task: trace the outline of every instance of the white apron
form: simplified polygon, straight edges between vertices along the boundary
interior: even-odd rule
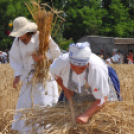
[[[47,106],[51,106],[55,103],[57,103],[59,95],[58,94],[58,89],[56,81],[49,81],[51,82],[47,82],[46,86],[46,90],[44,87],[41,83],[37,84],[37,86],[32,89],[32,84],[28,84],[28,86],[24,81],[20,92],[20,93],[17,106],[16,110],[17,109],[28,108],[32,108],[32,103],[34,108],[34,106],[37,106],[45,107]],[[27,131],[32,128],[29,128],[25,127],[25,120],[21,120],[19,121],[15,121],[12,125],[12,129],[15,130],[19,131],[22,134],[27,134]],[[18,120],[21,116],[21,114],[18,114],[14,115],[14,120]]]

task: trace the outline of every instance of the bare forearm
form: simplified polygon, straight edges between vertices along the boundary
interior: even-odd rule
[[[104,96],[104,102],[100,102],[103,101],[103,100],[96,100],[92,105],[84,114],[87,116],[89,117],[87,118],[89,118],[103,106],[107,100],[107,95],[105,98]]]
[[[73,95],[73,92],[66,88],[63,84],[63,81],[60,77],[56,80],[57,82],[61,87],[63,90],[65,95],[68,100],[71,98],[69,97]]]
[[[56,80],[57,82],[61,87],[63,90],[65,88],[63,84],[63,82],[61,78],[59,76]]]
[[[17,90],[17,85],[18,85],[20,80],[20,76],[15,76],[13,83],[13,88],[16,88]]]
[[[63,91],[68,90],[63,84],[63,81],[60,77],[56,80],[57,82],[61,87],[63,90]]]

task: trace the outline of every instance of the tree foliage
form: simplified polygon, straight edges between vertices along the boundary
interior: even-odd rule
[[[113,0],[109,1],[109,5],[105,5],[104,2],[105,0],[103,1],[104,7],[102,8],[106,8],[108,12],[108,14],[103,18],[103,22],[104,22],[102,27],[101,34],[106,36],[121,37],[132,37],[132,35],[131,35],[134,29],[132,28],[134,28],[134,24],[133,24],[134,22],[130,16],[129,12],[130,8],[128,6],[128,2],[127,4],[125,0],[125,3],[122,3],[122,0]]]
[[[103,10],[101,7],[101,0],[94,0],[86,1],[68,0],[64,8],[64,9],[66,13],[66,18],[65,16],[66,21],[66,25],[67,25],[65,28],[64,35],[67,39],[68,38],[71,36],[76,41],[81,37],[87,35],[95,35],[99,33],[99,29],[102,25],[102,17],[106,14],[106,10]]]
[[[58,44],[62,44],[60,47],[63,49],[67,49],[70,42],[77,42],[78,39],[84,36],[89,35],[111,36],[114,37],[134,37],[134,1],[132,0],[78,0],[41,0],[41,3],[46,3],[48,4],[56,10],[61,10],[65,12],[61,14],[60,14],[64,19],[65,17],[65,22],[61,22],[63,21],[57,17],[57,22],[52,32],[52,36],[56,42]],[[0,25],[0,49],[10,48],[11,44],[12,44],[13,38],[7,36],[6,31],[11,31],[12,29],[13,28],[8,26],[9,22],[14,20],[16,17],[20,16],[24,16],[29,19],[33,19],[24,3],[24,0],[1,0],[0,3],[0,14],[1,18]],[[67,42],[69,38],[73,38],[73,40]],[[29,1],[31,0],[26,0]]]
[[[4,49],[9,48],[9,50],[11,46],[13,41],[13,38],[8,36],[6,32],[8,31],[12,31],[13,27],[10,27],[8,26],[9,22],[13,21],[16,17],[20,16],[24,16],[28,19],[33,21],[32,17],[26,6],[24,2],[24,0],[1,0],[0,3],[0,14],[1,18],[0,25],[1,25],[0,30],[0,50],[6,50]],[[52,34],[52,38],[54,35],[54,39],[58,44],[67,40],[64,37],[63,39],[63,24],[60,19],[57,19],[57,22],[54,28]],[[56,0],[55,3],[52,4],[55,5],[54,9],[61,10],[63,5],[60,1],[61,0]],[[51,1],[49,0],[47,1],[45,0],[40,1],[43,3],[47,2],[51,7],[52,5]],[[27,0],[28,3],[31,0]],[[69,46],[65,47],[68,48],[68,47]],[[62,4],[57,4],[60,3]],[[63,16],[62,13],[61,15]],[[61,23],[62,25],[60,25]]]
[[[10,47],[12,44],[13,38],[8,36],[6,33],[7,31],[11,31],[12,29],[13,28],[8,26],[9,22],[13,20],[17,17],[20,16],[24,16],[29,18],[31,17],[29,12],[28,11],[27,7],[25,5],[23,0],[1,0],[0,3],[0,17],[1,15],[0,20],[1,18],[0,25],[1,25],[0,28],[0,49],[3,50],[7,48],[11,48]]]

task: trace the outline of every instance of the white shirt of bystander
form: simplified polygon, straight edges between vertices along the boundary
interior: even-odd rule
[[[2,52],[2,55],[6,57],[7,57],[7,53],[6,52]]]
[[[108,58],[107,60],[106,58],[106,63],[109,65],[113,64],[112,63],[110,58]]]
[[[112,57],[111,57],[113,61],[113,62],[118,63],[119,63],[120,59],[120,56],[117,54],[116,54]]]

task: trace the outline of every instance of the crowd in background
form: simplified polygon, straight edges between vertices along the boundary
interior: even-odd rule
[[[104,52],[102,49],[101,52],[96,54],[97,55],[104,60],[105,60],[106,63],[110,65],[110,64],[114,63],[112,64],[134,64],[134,55],[133,50],[128,50],[128,51],[127,55],[123,55],[121,51],[117,49],[113,49],[113,52],[111,56],[109,53],[106,53],[104,56]],[[61,54],[68,52],[68,49],[67,51],[63,50],[61,50]]]
[[[111,56],[109,53],[106,53],[105,57],[102,50],[101,53],[96,54],[107,62],[106,63],[110,65],[111,64],[113,63],[118,64],[134,64],[134,54],[133,50],[128,50],[128,54],[126,56],[122,54],[122,53],[121,51],[117,49],[113,49],[113,52]],[[7,49],[3,51],[0,51],[0,64],[5,64],[9,63],[9,50]],[[63,50],[61,50],[61,52],[62,54],[68,52],[68,49],[67,51]]]
[[[5,64],[9,63],[9,50],[7,49],[4,51],[0,51],[0,64]]]
[[[106,56],[104,57],[103,53],[97,54],[98,56],[105,60],[108,65],[109,63],[109,65],[113,63],[118,64],[134,64],[134,57],[133,50],[128,50],[128,54],[126,56],[122,54],[120,50],[116,49],[113,49],[113,52],[111,57],[109,53],[106,53]]]

